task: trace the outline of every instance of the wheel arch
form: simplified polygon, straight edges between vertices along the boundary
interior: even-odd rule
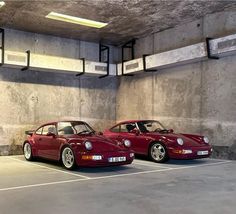
[[[60,149],[60,155],[59,160],[60,164],[63,164],[62,157],[62,153],[65,148],[68,147],[71,149],[74,156],[74,163],[72,167],[69,169],[72,169],[77,166],[78,166],[77,161],[77,160],[73,147],[68,143],[66,143],[62,145]]]
[[[23,149],[25,144],[27,143],[31,143],[30,142],[29,140],[25,140],[23,143],[22,148]]]
[[[27,143],[29,143],[31,147],[32,151],[32,154],[35,158],[37,156],[37,152],[35,148],[36,147],[32,145],[34,144],[28,139],[24,141],[22,146],[22,150],[24,154],[24,145]]]
[[[73,152],[73,148],[69,145],[71,144],[66,143],[64,145],[63,143],[60,149],[60,153],[59,160],[61,163],[62,159],[62,152],[64,148],[69,147],[72,149]]]

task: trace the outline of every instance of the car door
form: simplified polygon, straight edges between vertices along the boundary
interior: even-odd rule
[[[120,125],[116,125],[116,126],[110,129],[105,132],[105,136],[112,140],[118,140],[119,139]]]
[[[148,149],[150,141],[150,139],[143,134],[143,133],[139,131],[136,135],[135,140],[135,149],[136,153],[146,155],[148,155]]]
[[[132,148],[136,154],[147,154],[147,149],[149,141],[149,139],[142,133],[140,131],[136,123],[122,123],[124,124],[120,124],[120,128],[119,137],[121,139],[128,139],[130,140],[132,144]]]
[[[54,124],[50,124],[42,127],[42,132],[41,136],[38,140],[38,145],[39,145],[38,149],[38,153],[40,156],[45,158],[57,160],[60,148],[60,141],[57,136],[56,127],[56,125]]]
[[[34,142],[35,142],[35,146],[37,153],[38,156],[41,156],[40,152],[39,148],[40,150],[40,142],[42,139],[42,133],[43,127],[39,127],[41,128],[38,128],[33,136]]]
[[[119,132],[117,136],[117,140],[129,139],[131,142],[131,146],[135,153],[139,153],[139,139],[137,134],[138,133],[133,130],[137,130],[136,124],[134,123],[122,123],[124,124],[120,124],[119,131]]]

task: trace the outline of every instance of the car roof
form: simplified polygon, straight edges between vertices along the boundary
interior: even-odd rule
[[[143,119],[145,120],[128,120],[119,122],[118,124],[129,123],[135,123],[143,121],[156,121],[154,120],[146,119],[148,120]]]
[[[59,120],[61,121],[56,121],[48,122],[44,124],[40,125],[40,127],[43,126],[47,125],[54,124],[61,122],[76,122],[87,123],[85,121],[73,120]]]

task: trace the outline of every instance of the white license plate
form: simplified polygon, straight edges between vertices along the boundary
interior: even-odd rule
[[[109,160],[107,161],[112,162],[121,162],[126,161],[126,157],[112,157],[107,159]]]
[[[199,151],[198,150],[197,155],[208,155],[208,151]]]

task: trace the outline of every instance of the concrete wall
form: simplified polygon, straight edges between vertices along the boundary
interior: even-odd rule
[[[99,79],[95,77],[86,77],[82,76],[77,78],[72,75],[67,75],[33,71],[21,71],[16,69],[0,68],[0,154],[18,153],[19,146],[25,138],[24,130],[33,128],[39,124],[52,120],[67,119],[77,119],[86,120],[98,130],[102,130],[119,121],[129,119],[158,119],[169,128],[173,128],[178,132],[198,133],[209,136],[215,149],[214,157],[236,159],[236,101],[236,56],[230,56],[218,60],[213,60],[160,70],[154,73],[144,73],[131,77],[114,78]],[[217,37],[236,33],[236,13],[226,12],[209,15],[200,20],[158,33],[149,36],[138,40],[136,46],[136,58],[145,54],[151,54],[165,51],[204,41],[205,37]],[[37,53],[77,58],[84,57],[90,60],[98,61],[98,44],[11,30],[6,31],[6,45],[8,49],[23,51],[29,49],[33,52]],[[112,47],[111,56],[112,62],[118,62],[121,51],[117,48]]]
[[[35,128],[40,124],[50,121],[65,119],[85,120],[91,124],[96,130],[101,131],[108,126],[115,123],[115,105],[117,86],[117,82],[116,78],[112,77],[101,79],[97,77],[76,77],[73,75],[32,71],[20,71],[20,69],[12,69],[0,67],[0,155],[17,153],[21,152],[20,146],[25,138],[24,130]],[[89,60],[98,61],[99,48],[98,44],[61,38],[29,33],[6,29],[6,46],[7,50],[24,51],[29,49],[34,53],[67,57],[76,58],[84,57]],[[118,61],[113,55],[116,51],[111,51],[111,61]]]
[[[216,60],[209,60],[205,62],[196,63],[162,70],[151,74],[142,74],[131,77],[122,77],[119,84],[117,95],[117,121],[128,119],[158,119],[168,127],[173,128],[178,132],[183,132],[198,133],[209,136],[215,149],[214,156],[233,159],[236,159],[236,76],[236,55]],[[205,37],[217,37],[236,33],[236,13],[232,13],[228,12],[209,15],[200,20],[158,33],[149,36],[138,40],[136,46],[136,57],[140,57],[143,54],[151,54],[165,51],[204,41]]]

